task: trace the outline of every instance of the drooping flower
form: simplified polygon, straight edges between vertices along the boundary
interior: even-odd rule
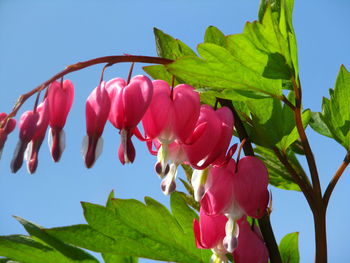
[[[60,159],[65,147],[65,134],[63,128],[66,122],[67,117],[72,105],[74,97],[74,88],[73,84],[70,80],[66,80],[62,82],[55,81],[51,84],[48,90],[49,110],[49,123],[51,128],[49,134],[49,145],[52,157],[55,162],[58,162]]]
[[[3,125],[4,126],[0,128],[0,159],[1,157],[5,142],[6,142],[8,134],[10,134],[15,128],[16,124],[16,120],[14,119],[9,119],[6,124],[5,122]],[[0,123],[5,120],[5,119],[7,116],[7,114],[5,113],[0,113]]]
[[[158,140],[160,144],[158,151],[158,160],[157,165],[160,169],[156,170],[161,178],[165,178],[167,169],[169,157],[169,145],[176,140],[178,144],[185,143],[192,133],[194,129],[199,115],[200,105],[200,100],[199,95],[191,86],[184,84],[177,85],[176,87],[171,90],[169,84],[162,80],[153,80],[154,94],[150,105],[142,120],[145,135],[148,140]]]
[[[253,156],[246,156],[238,161],[237,168],[234,175],[234,182],[233,186],[234,198],[246,215],[255,218],[261,218],[264,214],[266,210],[268,204],[269,198],[269,193],[267,189],[268,185],[268,171],[263,162],[259,159]]]
[[[200,200],[201,206],[204,212],[209,215],[213,215],[224,214],[228,212],[234,201],[234,187],[233,189],[234,181],[234,172],[236,168],[236,163],[234,159],[230,159],[226,166],[218,167],[220,166],[211,167],[208,173],[209,173],[205,183],[205,187],[204,194]],[[238,218],[242,216],[244,214],[240,214]]]
[[[184,149],[188,158],[188,162],[196,169],[204,169],[210,165],[220,164],[225,161],[225,156],[231,140],[234,122],[232,112],[227,107],[223,107],[215,111],[213,108],[207,105],[201,105],[200,114],[194,131],[189,139],[190,143],[184,145]]]
[[[254,226],[253,230],[247,221],[245,217],[241,218],[243,219],[238,220],[238,223],[240,231],[238,238],[238,247],[234,250],[233,254],[234,262],[237,263],[267,263],[269,258],[268,250],[261,236],[258,228]]]
[[[38,105],[37,109],[36,109],[39,115],[38,121],[37,121],[36,125],[35,132],[31,140],[26,149],[25,156],[25,158],[27,162],[27,168],[29,172],[31,174],[35,172],[38,164],[38,153],[42,143],[45,137],[46,131],[49,124],[49,112],[48,99],[46,98],[42,103]]]
[[[101,153],[103,145],[103,141],[101,136],[103,132],[105,125],[109,115],[111,104],[110,100],[109,95],[105,88],[105,82],[102,81],[98,87],[94,89],[87,99],[86,104],[86,127],[87,135],[84,137],[82,150],[85,163],[86,167],[88,168],[92,167],[95,161]]]
[[[204,249],[211,249],[214,253],[212,259],[214,259],[213,262],[226,262],[227,260],[225,255],[227,252],[223,246],[223,240],[225,236],[225,226],[227,222],[227,218],[223,215],[211,216],[206,215],[204,211],[200,209],[200,220],[194,219],[193,224],[194,231],[196,244],[197,248]]]
[[[121,138],[121,143],[118,152],[119,158],[122,164],[133,162],[135,158],[135,149],[131,140],[135,128],[141,120],[150,104],[153,93],[153,86],[151,80],[145,76],[139,75],[132,78],[128,84],[122,78],[116,78],[111,80],[106,83],[106,90],[108,91],[111,101],[111,107],[109,115],[109,120],[116,128],[120,130]]]
[[[19,140],[16,147],[10,167],[12,172],[15,173],[20,169],[23,163],[24,153],[26,149],[28,144],[32,139],[35,133],[39,117],[39,113],[36,111],[37,112],[30,111],[26,111],[21,115],[19,123],[19,130],[20,128],[19,136]]]

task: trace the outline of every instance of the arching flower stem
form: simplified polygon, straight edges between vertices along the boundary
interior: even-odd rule
[[[121,56],[109,56],[101,57],[81,62],[76,63],[68,66],[64,69],[32,90],[20,96],[14,106],[12,110],[5,119],[0,122],[0,128],[3,128],[7,121],[15,116],[19,110],[26,100],[38,92],[43,90],[54,81],[57,80],[70,73],[81,70],[85,68],[99,64],[108,64],[113,65],[117,63],[129,62],[133,62],[155,64],[160,64],[164,65],[169,64],[173,62],[173,60],[158,57],[146,56],[123,55]]]

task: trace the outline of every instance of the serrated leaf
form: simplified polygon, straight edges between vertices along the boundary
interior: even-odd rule
[[[207,43],[211,43],[224,47],[226,47],[226,38],[225,36],[217,27],[213,26],[209,26],[206,30],[204,38],[204,42]]]
[[[185,222],[179,223],[176,218],[163,205],[152,199],[146,196],[145,200],[146,204],[132,199],[123,200],[121,199],[110,199],[108,207],[86,203],[82,203],[85,217],[89,225],[81,225],[64,228],[58,228],[45,230],[50,234],[71,244],[105,254],[113,254],[117,255],[141,257],[158,260],[180,262],[207,262],[210,257],[210,252],[204,252],[196,248],[193,234],[188,233],[188,229],[184,230],[181,225]],[[183,200],[183,205],[186,205]]]
[[[320,112],[312,112],[311,115],[310,124],[311,128],[320,134],[328,137],[333,138],[333,137],[329,129],[323,120]]]
[[[330,99],[323,98],[322,111],[321,118],[326,125],[332,135],[333,138],[337,141],[348,151],[350,150],[350,106],[349,102],[350,92],[350,74],[344,66],[341,66],[340,71],[337,78],[335,86],[334,91],[330,90]]]
[[[157,52],[160,57],[171,59],[177,59],[184,56],[196,56],[195,52],[185,44],[179,40],[174,38],[171,36],[156,28],[154,28],[154,32]],[[170,85],[172,85],[173,77],[167,70],[163,65],[154,65],[148,66],[143,67],[144,71],[152,77],[152,78],[165,80]],[[175,78],[174,84],[177,85],[181,83],[184,83],[181,79]]]
[[[244,65],[252,69],[267,78],[276,79],[291,79],[293,74],[292,61],[290,54],[288,39],[281,31],[272,11],[270,5],[267,5],[263,18],[261,22],[255,21],[251,23],[246,23],[243,33],[231,35],[227,37],[227,47],[233,57],[234,57]]]
[[[284,236],[280,243],[279,248],[282,260],[283,263],[299,263],[300,259],[299,254],[298,243],[298,239],[299,233],[297,232],[293,232],[295,233],[286,234],[288,235]]]
[[[258,155],[258,156],[265,164],[268,169],[269,173],[269,183],[274,186],[282,189],[300,191],[299,187],[294,181],[285,167],[279,160],[276,156],[273,150],[268,149],[263,147],[257,146],[254,150]],[[300,164],[292,151],[288,151],[287,156],[289,161],[293,167],[293,168],[297,170],[299,174],[305,174]]]
[[[93,256],[82,250],[76,247],[67,244],[53,237],[46,233],[42,227],[37,225],[22,218],[15,216],[15,219],[21,223],[26,230],[32,237],[36,237],[42,241],[46,244],[53,248],[66,257],[71,260],[71,262],[94,263],[99,262]]]
[[[281,96],[282,90],[281,81],[263,78],[259,73],[243,65],[232,56],[229,51],[222,47],[211,43],[203,43],[198,46],[198,51],[202,58],[196,57],[184,57],[166,66],[168,70],[176,76],[182,79],[191,85],[207,87],[221,91],[224,89],[239,91],[244,96],[270,96],[277,97]]]
[[[177,39],[176,39],[160,30],[156,28],[154,28],[154,33],[155,37],[158,56],[165,58],[172,59],[176,59],[180,57],[187,56],[194,56],[196,55],[194,51],[181,41]]]

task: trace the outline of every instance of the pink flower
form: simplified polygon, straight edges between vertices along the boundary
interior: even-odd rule
[[[216,166],[209,169],[209,173],[205,185],[206,190],[200,202],[203,210],[207,215],[215,215],[227,213],[230,209],[234,200],[234,194],[233,190],[234,180],[234,172],[236,168],[236,163],[234,159],[230,159],[227,165],[220,167]],[[238,218],[242,216],[244,214],[240,214]]]
[[[42,103],[38,105],[37,110],[39,117],[36,124],[35,132],[31,140],[26,149],[25,158],[27,161],[27,168],[29,172],[31,174],[35,172],[38,164],[38,153],[41,146],[43,140],[44,140],[47,128],[49,124],[49,110],[48,101],[46,98]]]
[[[67,117],[72,105],[74,97],[74,88],[73,83],[69,80],[65,80],[63,83],[55,81],[51,84],[48,90],[49,110],[49,123],[51,128],[49,135],[49,144],[52,157],[55,162],[58,162],[61,157],[63,151],[65,147],[65,135],[63,129],[66,122]]]
[[[20,131],[19,136],[19,141],[16,147],[11,164],[11,170],[14,174],[15,173],[20,169],[23,163],[24,153],[26,149],[28,144],[32,139],[34,135],[36,130],[36,126],[39,118],[39,112],[27,111],[21,115],[19,123],[19,127]]]
[[[233,186],[234,198],[246,215],[255,218],[259,218],[263,216],[266,210],[268,204],[269,198],[269,194],[267,189],[268,185],[268,173],[267,169],[264,164],[261,160],[255,157],[251,156],[246,156],[238,161],[237,170],[234,175],[234,182]]]
[[[172,92],[167,82],[160,80],[153,81],[154,93],[151,104],[142,120],[143,127],[147,138],[152,139],[157,138],[162,143],[166,143],[168,144],[177,139],[184,143],[193,131],[199,115],[200,103],[199,95],[191,86],[184,84],[177,85]]]
[[[116,128],[120,130],[121,138],[121,142],[118,153],[119,158],[122,164],[133,162],[135,158],[135,149],[132,143],[131,139],[133,132],[137,125],[141,120],[147,109],[151,101],[153,93],[153,86],[151,80],[145,76],[138,75],[131,79],[130,83],[126,83],[123,79],[119,78],[112,79],[106,83],[106,88],[109,94],[111,101],[111,107],[109,115],[109,120]]]
[[[10,134],[14,129],[16,125],[16,120],[14,119],[9,119],[5,124],[4,122],[3,127],[0,128],[0,159],[1,157],[4,145],[7,139],[8,134]],[[0,113],[0,123],[5,120],[5,119],[7,116],[7,114],[5,113]]]
[[[194,229],[195,238],[197,247],[203,249],[211,249],[221,245],[223,240],[225,236],[225,227],[227,219],[224,215],[210,216],[206,215],[206,213],[200,208],[200,220],[194,219],[193,225]]]
[[[101,82],[101,84],[96,88],[95,88],[89,96],[86,102],[86,126],[87,136],[85,136],[83,143],[83,155],[85,162],[86,167],[90,168],[101,153],[103,145],[103,141],[101,136],[103,132],[105,125],[109,115],[111,103],[110,100],[109,95],[105,88],[105,82]]]
[[[254,228],[254,231],[252,231],[251,227],[244,217],[238,221],[239,229],[240,229],[238,239],[238,244],[237,248],[233,251],[233,256],[235,263],[267,263],[269,258],[268,251],[257,227]]]
[[[192,133],[199,115],[200,103],[199,95],[191,86],[184,84],[180,84],[171,90],[167,82],[160,80],[153,81],[154,90],[154,94],[150,105],[142,120],[143,127],[146,135],[146,139],[151,140],[157,139],[161,145],[158,151],[158,161],[157,166],[161,168],[157,171],[161,178],[165,177],[169,158],[169,151],[168,146],[176,140],[178,144],[185,143],[187,139]]]
[[[209,105],[202,105],[200,111],[200,115],[196,125],[196,127],[188,141],[191,143],[183,145],[190,164],[197,169],[204,169],[211,164],[220,164],[224,162],[227,150],[231,140],[233,129],[233,124],[234,122],[232,113],[227,107],[223,107],[215,111]]]

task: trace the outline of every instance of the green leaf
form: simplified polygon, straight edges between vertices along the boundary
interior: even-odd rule
[[[13,260],[25,263],[54,263],[61,262],[59,263],[88,262],[98,262],[96,261],[86,261],[74,260],[65,256],[57,251],[53,248],[40,242],[33,240],[31,237],[19,235],[13,235],[9,236],[0,236],[0,255],[6,257],[10,258]]]
[[[196,248],[193,233],[188,233],[189,229],[182,227],[191,225],[193,220],[189,214],[192,210],[187,210],[187,218],[191,222],[185,223],[183,217],[177,215],[173,216],[163,205],[148,197],[145,198],[146,205],[134,199],[121,200],[123,199],[114,199],[110,196],[108,203],[108,207],[86,203],[82,203],[85,217],[89,225],[82,225],[46,230],[52,235],[71,244],[108,255],[108,254],[141,257],[158,260],[180,262],[208,262],[210,256],[210,252],[205,252]],[[176,204],[174,213],[175,215],[178,208],[186,205],[184,201],[180,199],[176,199]]]
[[[286,234],[288,235],[284,236],[280,243],[279,248],[283,263],[299,263],[300,259],[299,254],[298,243],[298,239],[299,233],[297,232],[293,232],[295,233]]]
[[[349,101],[350,93],[350,74],[344,66],[341,66],[340,71],[337,78],[334,90],[330,90],[330,99],[323,98],[322,110],[322,114],[320,117],[327,127],[333,138],[337,141],[348,151],[350,150],[350,105]]]
[[[45,232],[43,228],[37,225],[22,218],[14,216],[23,226],[30,235],[37,238],[56,250],[74,262],[78,261],[83,263],[89,263],[98,262],[93,256],[82,250],[76,247],[66,244]]]
[[[328,137],[333,138],[332,134],[329,129],[325,123],[322,118],[322,114],[319,112],[312,112],[311,114],[310,125],[312,128],[314,130],[320,134]]]
[[[268,169],[269,173],[269,183],[274,186],[282,189],[300,191],[299,187],[294,181],[285,167],[279,160],[276,156],[273,150],[268,149],[260,146],[257,146],[254,150],[258,155],[258,156],[265,164]],[[301,174],[305,174],[302,168],[295,155],[292,151],[288,151],[287,154],[288,159],[292,166],[296,171]]]
[[[287,123],[283,121],[282,123],[283,123],[286,130],[283,132],[287,134],[288,135],[285,135],[277,145],[277,147],[283,151],[286,151],[289,146],[293,143],[299,138],[299,134],[295,125],[294,120],[293,121],[292,125],[290,125],[286,124]],[[302,123],[305,130],[306,127],[309,123],[311,116],[311,111],[309,110],[305,110],[302,114]],[[291,131],[290,128],[290,127],[292,127]]]
[[[99,232],[88,225],[79,224],[81,225],[75,225],[64,227],[60,227],[47,229],[44,231],[51,235],[60,240],[78,247],[84,248],[92,251],[106,253],[113,253],[118,250],[119,246],[118,247],[119,243],[123,244],[123,240],[121,238],[117,241]]]
[[[21,262],[10,260],[12,259],[5,258],[1,258],[0,261],[0,263],[21,263]]]
[[[292,22],[293,9],[294,5],[294,0],[260,0],[259,17],[259,21],[263,21],[267,13],[271,11],[271,15],[273,18],[273,22],[275,26],[275,30],[278,29],[283,37],[288,47],[291,60],[291,64],[294,69],[294,76],[298,76],[298,64],[297,47],[295,35]]]
[[[156,28],[154,28],[154,32],[156,43],[156,45],[158,56],[165,58],[172,59],[176,59],[180,57],[187,56],[194,56],[196,55],[194,51],[185,44],[179,40],[174,38],[171,36]]]
[[[232,56],[229,51],[222,47],[211,43],[203,43],[198,46],[198,51],[202,58],[196,57],[184,57],[166,66],[169,71],[186,82],[195,86],[209,87],[216,90],[221,91],[224,89],[239,91],[244,96],[251,97],[258,96],[265,97],[267,96],[280,97],[282,93],[281,82],[282,81],[263,78],[261,74],[243,65]]]
[[[171,36],[156,28],[154,28],[154,32],[156,44],[157,52],[160,57],[171,59],[177,59],[186,56],[196,56],[195,52],[185,44],[179,40],[174,38]],[[172,83],[172,76],[163,65],[154,65],[150,66],[143,67],[144,71],[152,77],[152,78],[165,80],[170,86]],[[184,82],[180,79],[176,78],[174,84],[176,85]]]
[[[133,257],[129,256],[116,255],[110,254],[102,254],[102,256],[104,260],[105,263],[136,263],[138,262],[138,258]]]
[[[242,34],[235,34],[227,37],[227,48],[234,57],[244,65],[254,70],[267,78],[278,79],[289,79],[293,76],[292,61],[290,54],[289,45],[287,37],[281,32],[270,6],[268,6],[261,22],[255,21],[251,23],[247,23]]]
[[[204,42],[207,43],[211,43],[224,47],[226,47],[226,40],[225,36],[219,29],[214,26],[209,26],[206,30],[204,38]]]

